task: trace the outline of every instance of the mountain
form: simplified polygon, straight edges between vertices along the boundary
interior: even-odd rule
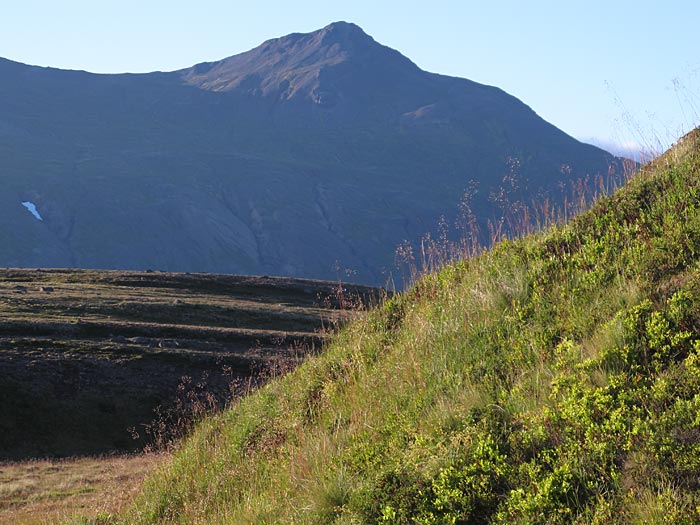
[[[497,88],[423,71],[396,51],[375,42],[356,25],[339,22],[310,34],[293,34],[265,42],[256,49],[216,62],[199,64],[182,71],[110,75],[36,67],[0,59],[0,244],[0,265],[16,267],[74,267],[288,275],[336,279],[347,268],[355,281],[384,284],[394,265],[394,248],[404,240],[414,242],[436,226],[442,214],[451,222],[470,180],[478,183],[478,191],[470,205],[484,229],[485,221],[500,216],[492,196],[517,164],[518,184],[510,186],[524,202],[548,192],[561,200],[560,189],[581,177],[622,173],[620,160],[597,148],[576,141],[536,115],[528,106]]]
[[[639,172],[628,184],[567,224],[497,246],[424,277],[409,291],[397,295],[345,328],[321,352],[290,373],[236,403],[223,413],[203,420],[165,468],[155,471],[130,509],[108,523],[320,523],[549,524],[700,523],[700,393],[700,128]]]

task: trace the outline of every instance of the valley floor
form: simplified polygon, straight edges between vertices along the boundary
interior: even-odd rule
[[[58,460],[34,460],[19,462],[0,462],[0,525],[55,524],[79,515],[89,518],[115,514],[131,501],[140,488],[143,479],[168,457],[163,453],[79,458]]]

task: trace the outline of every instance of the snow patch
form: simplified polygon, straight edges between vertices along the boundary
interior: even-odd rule
[[[35,204],[29,201],[25,201],[20,203],[37,219],[41,221],[43,221],[43,219],[37,209]]]

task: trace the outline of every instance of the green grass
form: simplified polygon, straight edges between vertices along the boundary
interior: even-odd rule
[[[339,332],[320,354],[216,416],[203,420],[166,466],[150,477],[131,509],[115,520],[124,523],[398,523],[440,524],[473,523],[591,523],[700,523],[700,135],[697,131],[642,170],[627,186],[569,223],[519,240],[503,241],[490,250],[422,278],[410,291],[396,296]]]

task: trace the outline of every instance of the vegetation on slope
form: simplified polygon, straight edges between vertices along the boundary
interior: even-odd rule
[[[700,251],[700,134],[696,131],[640,172],[627,186],[569,223],[538,235],[501,243],[493,249],[421,279],[410,292],[398,295],[342,331],[325,350],[292,373],[269,384],[216,417],[206,419],[183,445],[170,464],[150,479],[129,513],[119,519],[129,523],[409,523],[432,524],[475,523],[700,523]]]

